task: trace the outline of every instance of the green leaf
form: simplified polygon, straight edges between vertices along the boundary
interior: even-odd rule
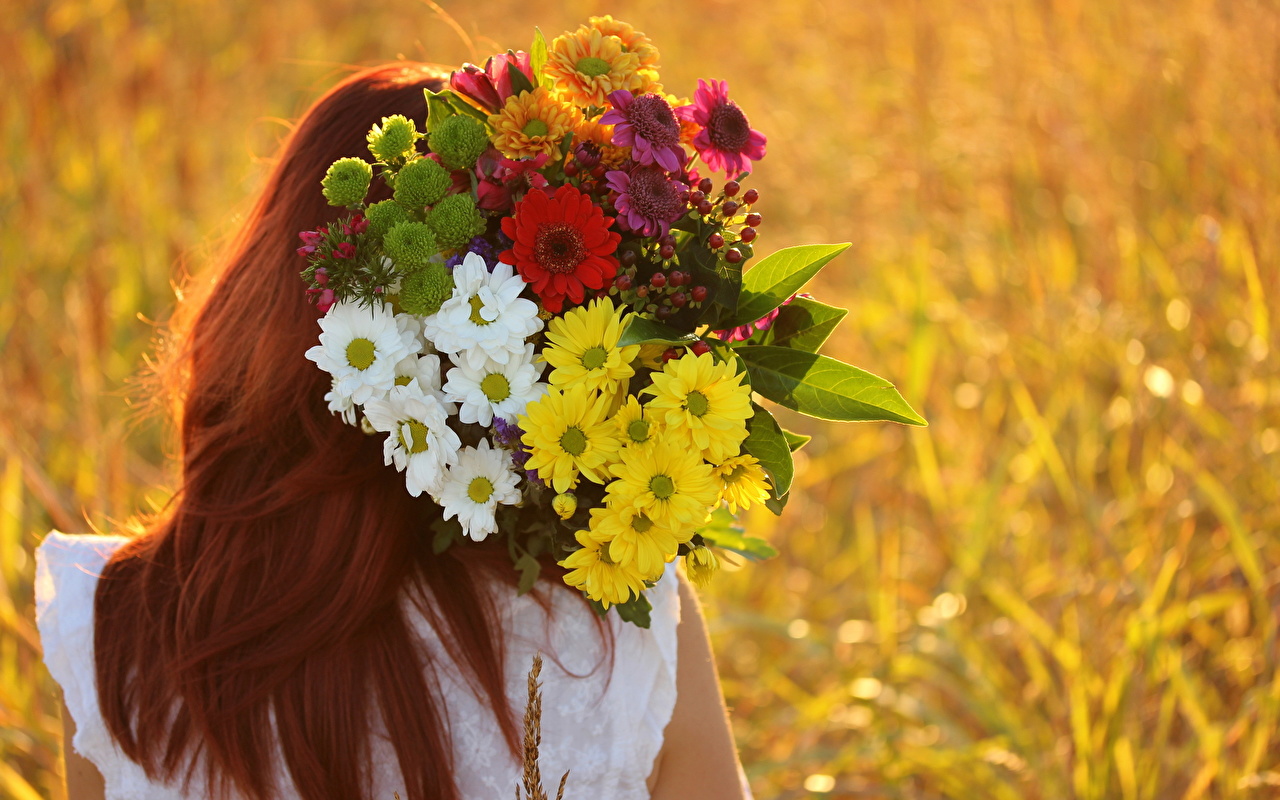
[[[726,326],[743,325],[757,320],[776,308],[798,291],[827,263],[850,247],[850,243],[835,244],[817,244],[792,247],[775,252],[746,272],[742,281],[742,288],[732,320]]]
[[[748,344],[756,344],[782,346],[813,353],[817,351],[847,314],[846,309],[828,305],[808,297],[797,297],[791,303],[780,308],[778,316],[768,330],[758,332],[749,339]]]
[[[787,441],[789,448],[792,453],[796,452],[806,445],[813,437],[797,433],[784,429],[783,428],[782,432]]]
[[[707,544],[737,553],[753,561],[762,561],[777,555],[777,551],[764,540],[759,538],[746,536],[742,528],[736,525],[737,520],[725,507],[719,507],[712,515],[707,524],[696,532]]]
[[[456,518],[447,520],[442,518],[437,518],[431,526],[434,531],[432,542],[432,550],[435,555],[440,555],[456,542],[461,541],[464,535],[461,525]]]
[[[544,74],[544,68],[549,58],[549,48],[544,35],[539,28],[535,28],[535,36],[530,51],[530,66],[535,80],[538,84],[547,88],[551,88],[553,81],[549,75]]]
[[[433,92],[429,89],[424,89],[428,111],[426,125],[428,132],[434,131],[440,123],[457,113],[450,101],[449,96],[451,91]]]
[[[451,107],[456,114],[465,114],[472,117],[487,127],[488,127],[488,114],[465,100],[462,97],[451,91],[441,93],[445,95]]]
[[[772,401],[806,415],[828,420],[845,421],[883,420],[922,426],[928,424],[902,397],[891,383],[873,374],[828,357],[787,348],[770,346],[743,346],[734,350],[748,365],[753,390]]]
[[[789,493],[778,498],[770,497],[765,501],[765,505],[774,515],[781,516],[790,496]]]
[[[517,588],[517,592],[519,596],[526,594],[533,588],[540,574],[541,565],[537,558],[525,552],[514,563],[515,568],[521,573]]]
[[[649,629],[651,621],[650,616],[652,609],[652,605],[646,596],[642,593],[626,603],[613,606],[622,620],[633,624],[640,628]]]
[[[527,75],[517,67],[514,59],[507,61],[507,70],[511,83],[511,87],[514,95],[518,96],[524,93],[534,91],[534,86]]]
[[[689,344],[698,340],[696,335],[679,331],[663,323],[634,314],[629,317],[629,323],[620,336],[618,343],[618,347],[643,344],[661,344],[684,345]]]
[[[789,493],[794,473],[794,468],[789,442],[771,413],[759,405],[752,403],[753,416],[747,420],[748,435],[743,444],[743,449],[758,460],[770,479],[771,493],[775,498]]]

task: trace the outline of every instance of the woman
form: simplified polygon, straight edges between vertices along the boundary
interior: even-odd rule
[[[424,88],[439,89],[441,75],[420,65],[398,64],[356,74],[319,99],[295,128],[222,270],[185,324],[176,324],[166,380],[178,399],[183,483],[169,510],[136,538],[50,536],[39,550],[38,617],[47,663],[64,691],[69,796],[73,799],[213,797],[388,798],[415,800],[510,796],[520,774],[518,722],[531,655],[544,652],[543,773],[555,776],[570,768],[568,797],[741,798],[744,791],[701,614],[687,585],[671,576],[650,592],[655,612],[650,630],[599,620],[549,563],[537,591],[518,599],[507,552],[490,541],[435,553],[421,523],[423,508],[383,462],[380,441],[344,424],[324,407],[328,376],[302,357],[317,333],[317,312],[299,290],[296,233],[333,216],[318,187],[330,162],[361,149],[371,121],[400,113],[424,125]]]

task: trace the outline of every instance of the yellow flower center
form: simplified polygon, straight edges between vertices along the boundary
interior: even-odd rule
[[[346,355],[349,365],[362,371],[371,366],[375,359],[375,345],[371,340],[364,338],[354,338],[348,345],[346,349]]]
[[[481,381],[480,388],[491,403],[497,403],[506,400],[511,394],[509,381],[502,373],[491,373]]]
[[[598,77],[609,73],[611,67],[608,61],[594,57],[586,57],[579,60],[576,65],[576,71],[589,77]]]
[[[638,533],[645,533],[653,527],[653,522],[645,514],[639,514],[634,517],[631,523],[631,527]]]
[[[549,133],[549,129],[546,123],[542,119],[532,118],[523,127],[521,132],[526,136],[530,137],[541,136],[545,136]]]
[[[656,498],[663,500],[669,499],[675,492],[675,485],[673,480],[668,476],[660,474],[652,477],[649,483],[649,488]]]
[[[407,385],[411,382],[412,378],[408,376],[397,376],[394,382],[396,386],[403,386]]]
[[[645,419],[637,419],[628,424],[627,431],[628,437],[634,442],[640,443],[648,440],[650,424]]]
[[[479,476],[472,479],[468,486],[467,492],[468,496],[474,503],[483,504],[488,502],[494,491],[494,487],[491,481],[487,477]]]
[[[561,448],[567,453],[573,456],[581,456],[586,448],[587,440],[583,432],[580,428],[571,426],[566,429],[559,441]]]
[[[685,404],[686,410],[695,417],[701,417],[707,413],[709,409],[709,402],[705,394],[696,390],[688,393],[686,397]]]
[[[584,368],[588,370],[593,370],[601,368],[607,361],[607,352],[602,346],[597,346],[586,350],[582,356],[581,362]]]
[[[469,318],[474,324],[483,326],[491,324],[491,321],[483,318],[480,313],[481,309],[484,307],[484,303],[478,295],[473,295],[469,301],[471,312]]]
[[[608,566],[612,566],[616,564],[611,558],[609,553],[610,549],[610,545],[606,543],[601,545],[597,551],[597,556],[599,563]]]
[[[724,479],[727,484],[734,484],[743,478],[748,473],[748,466],[744,464],[740,464],[733,469]]]
[[[401,447],[410,454],[415,454],[427,451],[429,446],[427,438],[429,431],[428,426],[417,420],[411,419],[402,422],[399,435]],[[409,435],[407,440],[405,434],[407,429]]]

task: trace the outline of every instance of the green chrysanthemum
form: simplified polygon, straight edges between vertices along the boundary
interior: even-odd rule
[[[396,173],[394,196],[395,202],[412,211],[420,211],[426,206],[434,204],[442,199],[453,183],[449,172],[431,159],[424,158],[410,161]]]
[[[489,145],[488,135],[482,124],[470,116],[459,114],[443,120],[429,135],[429,146],[432,151],[439,154],[445,165],[451,169],[469,169],[474,167],[479,157]]]
[[[332,164],[322,180],[323,193],[330,205],[342,207],[357,205],[362,203],[368,191],[372,176],[372,167],[360,158],[342,158]]]
[[[436,204],[429,215],[427,221],[439,244],[445,248],[460,248],[485,230],[485,220],[475,205],[473,198],[468,194],[459,194],[445,197]]]
[[[395,115],[388,117],[383,117],[380,125],[374,124],[367,137],[370,152],[378,161],[388,162],[404,157],[411,151],[415,142],[420,136],[413,121],[401,115]]]
[[[403,221],[394,225],[385,236],[383,242],[384,251],[392,260],[399,271],[408,272],[425,266],[430,258],[439,252],[436,239],[431,230],[424,222]]]
[[[384,200],[369,206],[365,211],[365,215],[369,222],[367,234],[373,242],[380,242],[394,225],[400,222],[411,221],[407,210],[392,200]]]
[[[416,270],[403,278],[400,289],[400,305],[405,312],[419,316],[429,316],[436,313],[444,301],[452,295],[454,284],[452,275],[442,263],[428,263],[424,268]]]

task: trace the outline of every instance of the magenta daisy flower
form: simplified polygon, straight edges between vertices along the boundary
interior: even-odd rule
[[[732,175],[750,171],[752,161],[758,161],[765,156],[766,136],[751,128],[747,117],[736,103],[728,98],[728,84],[724,81],[709,82],[700,79],[693,105],[680,107],[674,113],[701,126],[702,130],[694,138],[693,145],[709,169]]]
[[[687,195],[689,187],[668,177],[660,166],[637,166],[629,173],[618,170],[606,172],[609,187],[620,194],[615,201],[619,221],[628,229],[643,236],[661,236],[666,234],[671,226],[687,209]]]
[[[657,164],[667,171],[675,172],[680,170],[684,157],[680,144],[680,126],[672,107],[662,96],[652,93],[635,96],[628,90],[618,90],[608,96],[614,107],[601,117],[600,124],[615,125],[612,144],[632,148],[632,159],[643,165]]]

